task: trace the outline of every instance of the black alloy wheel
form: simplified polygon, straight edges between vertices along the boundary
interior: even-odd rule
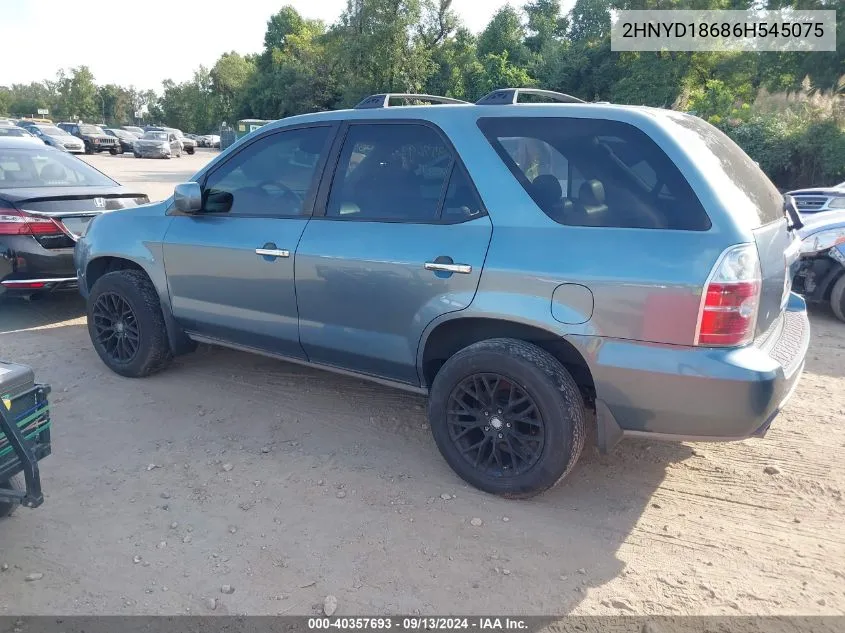
[[[129,363],[137,354],[140,342],[140,334],[136,316],[130,304],[121,295],[111,292],[100,294],[93,307],[94,330],[97,340],[110,358],[119,363]]]
[[[518,476],[531,469],[537,462],[542,454],[545,440],[545,425],[537,405],[531,396],[521,387],[502,375],[494,373],[481,373],[468,376],[451,391],[447,406],[447,423],[450,437],[466,461],[489,476],[500,477]]]

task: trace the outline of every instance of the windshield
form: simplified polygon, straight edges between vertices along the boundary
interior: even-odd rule
[[[79,127],[81,134],[87,134],[91,135],[96,134],[102,135],[104,134],[103,130],[99,127],[94,125],[80,125]]]
[[[0,189],[40,187],[103,186],[115,186],[116,183],[81,160],[65,153],[47,149],[0,148]]]
[[[131,138],[131,134],[123,130],[115,129],[109,129],[108,131],[110,134],[123,139]]]
[[[12,127],[0,126],[0,136],[19,137],[27,137],[32,135],[22,128]]]
[[[149,131],[151,132],[146,132],[142,138],[152,140],[167,141],[168,136],[166,132],[154,131]]]
[[[44,134],[54,136],[70,136],[69,133],[55,126],[38,126],[38,129]]]

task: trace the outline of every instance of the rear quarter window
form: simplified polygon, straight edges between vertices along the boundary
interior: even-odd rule
[[[643,132],[630,124],[615,121],[562,117],[499,117],[479,119],[478,126],[514,176],[539,207],[551,218],[561,224],[583,226],[704,231],[710,228],[711,222],[701,203],[678,168],[656,143]]]
[[[784,219],[783,197],[756,162],[752,159],[729,137],[717,128],[698,117],[667,111],[665,115],[670,123],[670,131],[687,153],[693,156],[698,167],[714,188],[730,201],[730,212],[739,216],[752,228]]]

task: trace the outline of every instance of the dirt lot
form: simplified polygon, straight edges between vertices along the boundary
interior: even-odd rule
[[[201,613],[312,614],[328,594],[338,597],[338,614],[412,613],[677,614],[845,614],[845,327],[822,309],[812,312],[813,340],[805,374],[796,395],[766,438],[725,445],[676,445],[626,440],[607,458],[589,450],[567,482],[542,497],[524,502],[501,500],[466,487],[440,458],[426,425],[422,399],[360,381],[227,350],[203,347],[158,376],[135,381],[115,376],[99,361],[89,343],[80,299],[70,298],[0,306],[0,347],[3,358],[29,364],[54,388],[54,455],[41,464],[47,501],[38,511],[22,510],[0,525],[0,614]],[[167,196],[173,183],[187,178],[210,154],[162,162],[103,156],[89,159],[123,183],[137,182],[155,198]],[[43,573],[41,580],[26,582],[26,574]]]

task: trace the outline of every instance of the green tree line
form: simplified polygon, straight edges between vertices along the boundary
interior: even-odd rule
[[[471,33],[454,13],[451,0],[351,0],[333,25],[307,18],[288,5],[269,18],[261,53],[246,56],[234,51],[223,54],[211,68],[199,67],[191,80],[181,83],[165,80],[159,95],[116,86],[96,86],[89,70],[83,67],[59,74],[56,81],[0,88],[0,112],[30,114],[40,103],[58,117],[78,116],[83,119],[128,122],[136,110],[146,108],[148,118],[190,131],[207,132],[240,118],[274,119],[309,112],[348,107],[370,94],[381,92],[425,92],[473,101],[499,86],[534,86],[564,92],[588,100],[675,108],[696,113],[730,133],[782,186],[845,178],[845,136],[842,131],[845,82],[845,11],[838,0],[577,0],[565,14],[559,0],[528,0],[519,10],[507,5],[498,10],[480,34]],[[614,52],[610,50],[611,9],[784,9],[837,9],[837,52],[796,53]]]

